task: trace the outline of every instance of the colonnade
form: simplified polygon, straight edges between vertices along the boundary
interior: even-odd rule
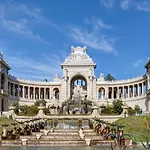
[[[139,83],[133,84],[133,85],[117,86],[107,86],[106,88],[106,86],[98,88],[98,99],[121,99],[132,98],[142,96],[146,94],[147,89],[146,82],[141,82]]]
[[[26,99],[36,100],[43,99],[51,99],[56,98],[54,99],[59,99],[59,90],[56,86],[55,88],[47,87],[32,86],[22,85],[16,83],[8,82],[8,95],[14,97]]]

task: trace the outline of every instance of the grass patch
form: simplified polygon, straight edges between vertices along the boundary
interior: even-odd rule
[[[114,123],[119,124],[126,126],[124,128],[124,133],[128,133],[132,135],[136,138],[136,141],[146,141],[146,137],[148,137],[150,141],[150,130],[149,132],[147,127],[146,129],[145,123],[149,124],[150,126],[150,116],[130,116],[126,118],[122,118],[118,120]]]

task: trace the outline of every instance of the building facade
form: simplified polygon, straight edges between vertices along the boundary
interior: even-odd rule
[[[4,112],[8,110],[8,106],[12,103],[17,101],[22,105],[26,104],[29,105],[34,104],[38,100],[42,99],[46,100],[49,106],[60,106],[65,101],[69,99],[73,99],[75,93],[80,94],[82,99],[87,99],[93,102],[93,105],[97,105],[97,106],[110,104],[116,99],[120,99],[128,105],[128,106],[133,107],[136,105],[139,105],[143,111],[149,111],[150,107],[149,108],[150,102],[150,60],[149,58],[145,66],[147,72],[142,76],[135,78],[124,80],[112,80],[108,78],[104,78],[104,74],[103,76],[102,72],[98,78],[94,75],[94,71],[96,67],[96,65],[91,58],[87,55],[86,51],[87,51],[86,47],[81,47],[71,47],[71,54],[65,60],[61,65],[63,73],[62,77],[60,79],[56,74],[54,77],[54,81],[51,82],[47,81],[33,81],[17,79],[17,78],[9,75],[9,70],[11,69],[6,61],[4,61],[2,53],[0,56],[0,76],[1,74],[0,83],[0,112]]]

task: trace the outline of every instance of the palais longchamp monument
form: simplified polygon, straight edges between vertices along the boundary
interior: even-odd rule
[[[56,74],[53,81],[37,81],[23,80],[16,77],[9,75],[10,66],[3,58],[2,53],[0,56],[0,90],[0,110],[1,114],[6,113],[10,104],[18,101],[20,105],[32,105],[37,101],[42,99],[47,101],[47,107],[53,106],[57,108],[62,106],[66,100],[71,99],[69,100],[74,101],[74,105],[80,106],[82,101],[86,101],[87,100],[91,102],[93,106],[97,106],[98,108],[102,105],[106,105],[111,104],[114,100],[118,99],[123,101],[127,106],[134,107],[136,104],[139,105],[143,112],[149,112],[150,108],[150,60],[149,58],[144,67],[146,68],[146,73],[142,76],[135,78],[128,79],[124,80],[117,80],[110,74],[104,77],[104,73],[100,73],[99,77],[95,77],[94,71],[96,68],[96,63],[93,62],[92,58],[89,57],[87,53],[87,49],[84,45],[84,47],[76,46],[78,47],[71,47],[71,54],[65,60],[61,65],[63,74],[61,78]],[[78,107],[71,110],[76,114],[83,112],[82,108]]]

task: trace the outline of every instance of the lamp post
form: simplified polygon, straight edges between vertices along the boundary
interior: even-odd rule
[[[127,146],[125,145],[126,144],[121,142],[124,140],[125,136],[131,138],[129,139],[133,139],[133,136],[129,134],[124,134],[123,130],[124,126],[122,125],[111,124],[112,128],[112,133],[106,135],[105,138],[108,139],[106,138],[111,137],[115,140],[116,146],[117,147],[113,147],[113,145],[111,145],[112,150],[125,150]],[[116,126],[116,130],[115,128]]]

